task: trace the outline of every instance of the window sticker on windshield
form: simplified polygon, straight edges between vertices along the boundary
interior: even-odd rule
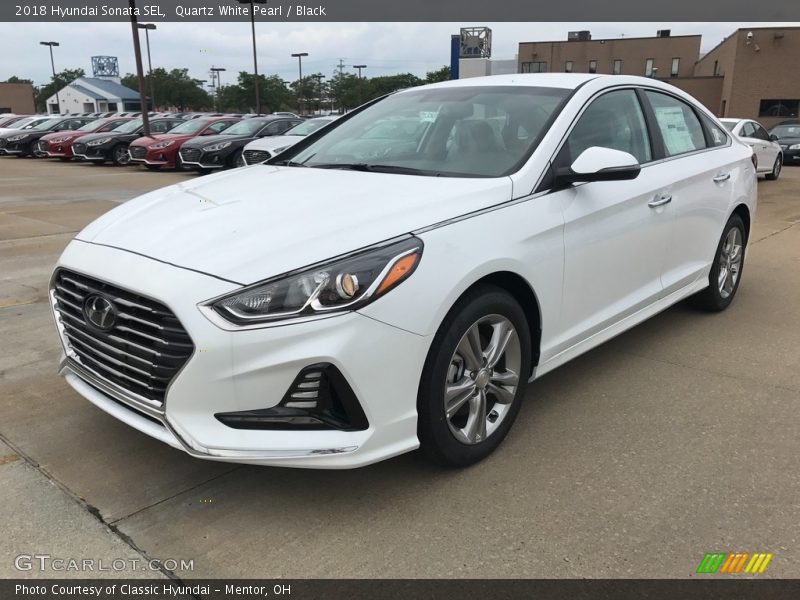
[[[686,121],[684,113],[681,107],[654,107],[654,111],[657,119],[668,154],[674,155],[696,150]]]
[[[425,122],[434,122],[439,112],[431,111],[419,111],[419,117],[420,121]]]

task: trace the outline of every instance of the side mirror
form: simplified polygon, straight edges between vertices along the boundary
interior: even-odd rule
[[[778,136],[774,134],[770,134],[769,139],[774,142],[780,141]]]
[[[580,182],[633,180],[639,175],[641,168],[636,158],[628,153],[608,148],[595,146],[587,149],[580,154],[570,167],[564,167],[557,170],[556,175],[556,184],[565,185]]]

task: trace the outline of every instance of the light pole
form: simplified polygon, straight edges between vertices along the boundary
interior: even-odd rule
[[[149,38],[149,30],[154,30],[158,27],[154,24],[137,24],[137,28],[145,30],[148,61],[148,73],[150,81],[151,104],[154,111],[156,103],[155,99],[151,57]]]
[[[313,75],[313,76],[317,81],[318,85],[317,88],[318,94],[317,111],[321,113],[322,95],[322,79],[326,78],[326,76],[320,73]]]
[[[55,81],[56,75],[54,64],[53,49],[54,45],[56,47],[60,46],[60,42],[51,41],[47,42],[43,41],[39,45],[49,46],[50,55],[51,59],[51,64],[54,83],[58,86],[58,83]],[[56,97],[58,108],[57,114],[60,114],[61,110],[60,105],[60,101],[57,86],[56,91]]]
[[[139,34],[137,11],[135,0],[128,0],[132,33],[134,46],[135,61],[137,73],[140,101],[142,112],[143,135],[149,137],[150,135],[150,126],[149,115],[147,109],[145,86]]]
[[[215,105],[216,110],[220,110],[219,107],[219,90],[221,87],[221,80],[220,73],[226,71],[226,68],[216,67],[212,66],[210,70],[212,73],[212,83],[215,79],[216,83],[215,88]]]
[[[304,52],[302,53],[294,53],[290,56],[298,58],[299,75],[298,92],[298,110],[302,115],[302,87],[303,83],[302,68],[302,58],[308,56],[308,53]]]
[[[353,65],[353,68],[358,70],[359,86],[359,105],[362,104],[362,69],[366,69],[368,65],[362,64],[364,65]]]
[[[255,15],[254,4],[266,4],[268,0],[239,0],[239,3],[244,4],[250,4],[250,10],[252,34],[253,55],[254,65],[254,81],[256,105],[256,112],[259,116],[261,113],[261,108],[260,91],[257,56],[255,25]]]

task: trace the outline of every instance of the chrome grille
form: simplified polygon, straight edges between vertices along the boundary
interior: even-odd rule
[[[55,310],[73,358],[86,369],[118,389],[163,405],[167,387],[192,354],[194,347],[190,337],[174,314],[165,305],[137,294],[67,270],[59,270],[54,279]],[[108,300],[116,307],[116,321],[110,330],[105,331],[87,323],[83,308],[87,298],[96,294]]]
[[[6,146],[8,142],[6,139],[0,138],[0,148],[4,147]]]
[[[269,152],[261,150],[246,150],[243,154],[244,159],[247,165],[259,164],[271,158],[271,156]]]
[[[49,146],[49,142],[40,140],[37,144],[37,147],[39,151],[44,152],[48,150]]]
[[[147,149],[142,146],[130,146],[129,151],[131,158],[136,159],[143,159],[146,157]]]
[[[190,148],[188,149],[181,149],[180,154],[182,162],[198,162],[201,156],[201,149],[196,149]]]
[[[73,153],[76,154],[85,154],[87,149],[87,148],[86,144],[82,143],[74,143],[72,146]]]

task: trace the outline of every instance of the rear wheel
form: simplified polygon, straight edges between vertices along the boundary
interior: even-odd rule
[[[492,286],[477,289],[462,299],[450,312],[435,336],[423,370],[418,396],[418,433],[422,452],[432,461],[445,466],[464,467],[480,461],[496,449],[509,431],[518,413],[531,367],[531,344],[528,325],[523,311],[514,298],[502,289]]]
[[[693,297],[694,304],[705,310],[716,312],[726,309],[732,301],[738,289],[744,261],[746,233],[743,221],[739,215],[733,214],[725,227],[716,252],[709,277],[709,287]]]
[[[771,180],[777,180],[780,175],[782,167],[783,161],[781,154],[777,155],[772,171],[766,175],[766,179]]]

